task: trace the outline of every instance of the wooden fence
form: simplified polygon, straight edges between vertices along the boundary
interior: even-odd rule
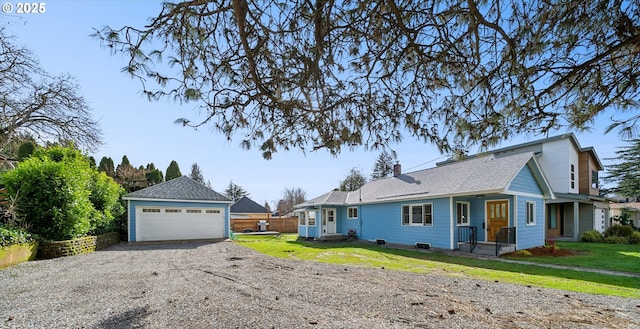
[[[231,219],[231,228],[233,232],[242,232],[246,229],[250,229],[254,231],[259,231],[258,222],[261,220],[266,220],[268,224],[266,228],[267,231],[276,231],[282,233],[298,233],[298,217],[274,217],[267,219]]]

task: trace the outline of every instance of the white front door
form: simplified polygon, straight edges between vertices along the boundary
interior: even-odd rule
[[[323,209],[322,223],[323,227],[323,234],[335,234],[336,232],[336,209],[332,208]]]

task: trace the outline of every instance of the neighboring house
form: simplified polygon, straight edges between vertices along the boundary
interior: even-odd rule
[[[599,183],[599,172],[604,168],[593,147],[581,147],[574,134],[571,133],[489,151],[497,157],[527,152],[533,152],[542,170],[550,183],[556,199],[546,201],[546,239],[560,239],[577,241],[583,231],[596,230],[603,232],[609,226],[609,201],[605,198],[600,196]]]
[[[146,241],[209,239],[214,239],[228,237],[230,209],[231,200],[186,176],[177,178],[130,193],[122,198],[127,201],[128,219],[128,242]]]
[[[255,231],[257,230],[261,230],[260,223],[263,223],[262,230],[266,230],[267,222],[271,218],[269,211],[264,207],[252,200],[246,196],[244,196],[231,205],[231,213],[230,217],[231,221],[231,230],[235,232],[241,232],[247,230]]]
[[[359,239],[411,245],[418,243],[445,249],[458,249],[460,243],[467,239],[470,232],[475,232],[475,238],[481,242],[495,241],[497,233],[505,226],[515,233],[515,249],[524,249],[544,245],[545,218],[544,210],[545,200],[554,198],[550,185],[541,170],[534,153],[529,152],[500,157],[486,156],[445,164],[434,168],[403,174],[398,164],[394,169],[394,176],[369,182],[356,191],[350,192],[333,191],[296,206],[299,219],[298,233],[299,237],[319,239],[348,234],[353,230]]]
[[[610,203],[610,214],[612,218],[621,215],[622,211],[626,209],[630,216],[629,220],[631,221],[636,228],[640,228],[640,202],[629,202],[625,203]]]
[[[231,213],[231,219],[266,219],[270,218],[269,211],[263,206],[257,203],[246,196],[244,196],[231,205],[230,209]]]

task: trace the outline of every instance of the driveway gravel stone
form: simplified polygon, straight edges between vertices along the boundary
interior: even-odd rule
[[[24,263],[0,271],[0,328],[640,328],[640,300],[591,295],[451,276],[440,269],[428,274],[403,273],[382,269],[375,269],[272,258],[228,241],[213,243],[197,243],[134,245],[123,243],[90,254]]]

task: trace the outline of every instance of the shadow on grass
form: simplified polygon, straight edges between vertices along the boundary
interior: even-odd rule
[[[478,268],[541,276],[549,276],[559,278],[586,281],[602,284],[636,289],[640,289],[640,281],[638,278],[612,275],[574,270],[552,268],[535,265],[518,264],[505,262],[498,260],[483,259],[479,258],[460,256],[454,256],[435,250],[409,250],[377,245],[361,242],[325,242],[299,241],[286,241],[288,243],[309,248],[331,250],[329,249],[352,248],[357,248],[391,255],[423,260],[466,266]]]

